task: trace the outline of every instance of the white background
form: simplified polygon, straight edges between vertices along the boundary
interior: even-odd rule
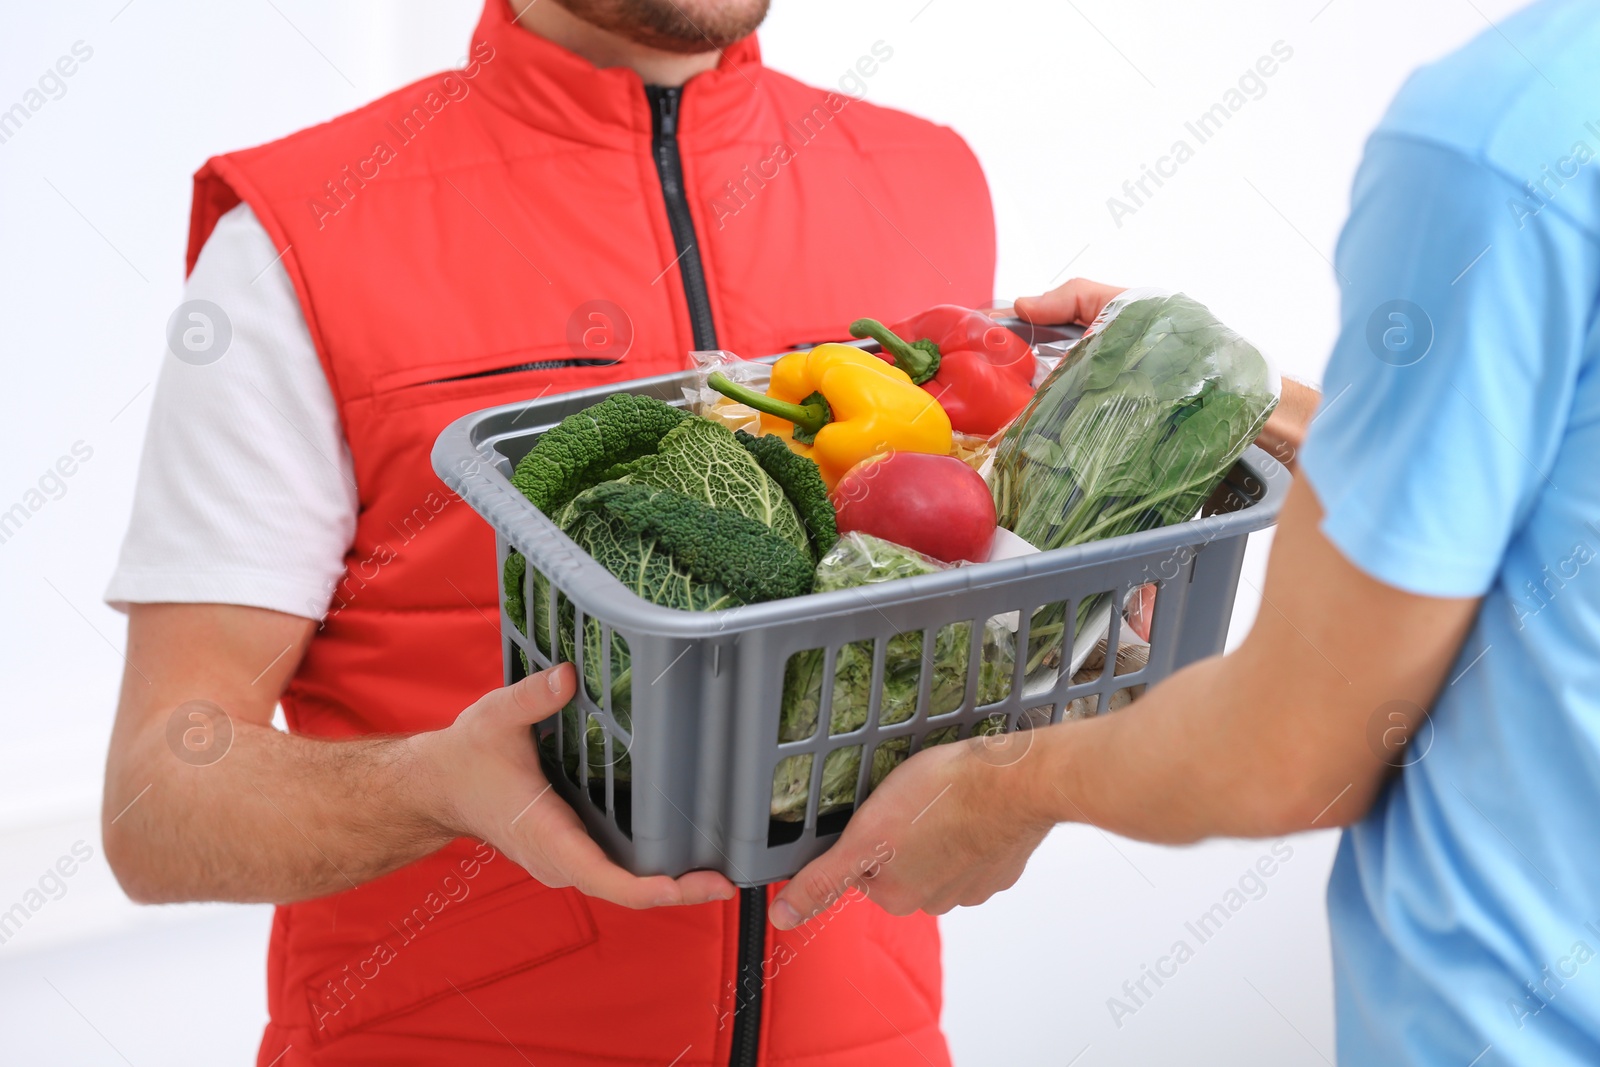
[[[344,111],[463,57],[478,0],[101,0],[6,5],[0,17],[0,111],[81,39],[94,55],[0,152],[0,347],[6,371],[0,397],[0,511],[17,500],[79,440],[94,456],[0,551],[0,911],[10,906],[80,839],[95,855],[0,953],[0,1059],[9,1064],[250,1064],[263,1015],[266,908],[221,906],[137,909],[121,897],[99,853],[99,780],[122,661],[123,619],[99,604],[125,520],[166,319],[180,298],[191,173],[209,154],[266,141]],[[994,193],[1000,236],[999,296],[1037,291],[1070,274],[1186,289],[1274,355],[1288,373],[1317,379],[1333,336],[1338,296],[1329,262],[1364,137],[1410,68],[1446,52],[1518,6],[1510,0],[1238,0],[1224,5],[1161,0],[1021,2],[778,0],[761,39],[771,66],[830,85],[879,39],[895,51],[869,83],[868,98],[953,125],[978,151]],[[1016,890],[946,920],[947,1027],[959,1064],[1316,1064],[1333,1058],[1331,978],[1322,894],[1335,837],[1328,832],[1292,839],[1293,859],[1134,1015],[1114,1024],[1106,1002],[1178,938],[1264,852],[1266,842],[1217,842],[1190,849],[1156,849],[1073,826],[1051,836]],[[1105,206],[1280,39],[1294,49],[1266,89],[1119,228]],[[1255,614],[1251,585],[1241,586],[1235,641]],[[1245,577],[1258,585],[1265,544],[1255,544]]]

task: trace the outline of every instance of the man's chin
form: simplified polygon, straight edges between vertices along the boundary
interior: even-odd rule
[[[554,0],[575,17],[640,45],[675,54],[696,54],[721,50],[754,32],[765,18],[770,0]]]

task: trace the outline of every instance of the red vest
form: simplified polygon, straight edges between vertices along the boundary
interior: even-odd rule
[[[292,731],[326,737],[439,729],[502,678],[491,529],[435,479],[428,458],[437,433],[456,416],[491,405],[680,369],[696,341],[687,288],[652,141],[652,110],[637,74],[597,68],[512,24],[506,0],[488,0],[466,68],[423,79],[358,111],[265,146],[212,159],[196,176],[189,266],[222,213],[245,200],[279,247],[340,410],[359,489],[360,519],[330,611],[282,702]],[[635,912],[542,885],[487,847],[463,841],[361,888],[277,909],[268,962],[270,1021],[259,1056],[261,1067],[383,1063],[727,1065],[739,926],[736,903]],[[719,345],[749,356],[842,336],[861,314],[892,322],[935,302],[981,305],[991,296],[995,234],[985,182],[973,155],[951,130],[803,85],[763,67],[752,38],[682,90],[677,139],[694,246]],[[759,1036],[762,1064],[943,1066],[938,935],[930,917],[892,918],[870,902],[851,903],[809,931],[767,934]],[[619,366],[572,365],[620,353]]]

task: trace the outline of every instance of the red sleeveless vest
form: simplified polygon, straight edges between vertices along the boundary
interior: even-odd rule
[[[326,737],[439,729],[502,678],[491,530],[432,474],[428,454],[438,432],[459,415],[490,405],[680,369],[707,308],[719,345],[751,356],[841,336],[860,314],[892,322],[935,302],[982,304],[991,296],[995,238],[986,185],[974,157],[951,130],[800,84],[763,67],[753,38],[729,49],[721,66],[685,86],[675,122],[682,191],[662,181],[658,118],[634,72],[596,68],[513,24],[506,0],[489,0],[464,69],[429,77],[357,111],[275,143],[213,159],[196,175],[189,266],[223,211],[247,201],[281,252],[340,411],[359,487],[360,519],[330,611],[282,702],[292,731]],[[464,841],[361,888],[277,909],[268,964],[270,1021],[260,1052],[260,1067],[384,1063],[719,1065],[729,1064],[739,944],[738,903],[635,912],[542,885],[484,845]],[[889,1067],[949,1063],[939,1024],[941,979],[936,928],[930,917],[892,918],[870,902],[849,903],[816,929],[765,935],[758,1037],[759,1063]]]

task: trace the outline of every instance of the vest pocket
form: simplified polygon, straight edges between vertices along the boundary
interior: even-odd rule
[[[453,902],[435,893],[424,897],[407,914],[381,905],[370,916],[375,931],[386,921],[388,930],[369,949],[352,953],[348,960],[317,973],[305,987],[311,1035],[320,1044],[361,1028],[406,1014],[445,997],[453,997],[555,960],[596,942],[598,934],[586,902],[575,892],[551,889],[528,877],[479,898]]]
[[[556,359],[520,363],[515,365],[494,368],[425,381],[421,385],[441,385],[470,380],[531,371],[549,371],[575,368],[610,367],[621,365],[619,360],[573,359]]]
[[[380,416],[436,404],[442,405],[456,414],[495,404],[535,398],[679,370],[682,366],[670,361],[648,362],[642,360],[613,364],[569,363],[561,361],[539,361],[506,367],[494,367],[417,381],[386,380],[371,396],[372,411]]]

